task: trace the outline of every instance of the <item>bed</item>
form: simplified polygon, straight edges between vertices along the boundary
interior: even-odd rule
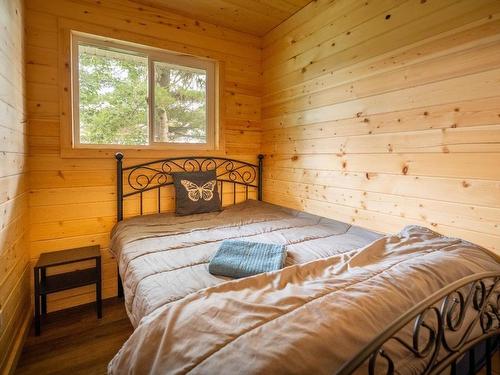
[[[234,205],[219,213],[204,214],[198,217],[177,218],[165,214],[140,216],[119,223],[113,232],[112,250],[117,254],[127,310],[136,330],[108,366],[108,374],[205,373],[337,373],[341,374],[362,373],[440,373],[445,370],[455,374],[467,360],[469,373],[475,373],[483,362],[491,372],[491,356],[496,350],[500,333],[500,264],[498,256],[464,240],[444,237],[424,227],[410,226],[393,235],[382,235],[343,223],[259,202],[262,197],[262,157],[256,165],[231,161],[197,158],[196,163],[189,159],[175,160],[175,167],[183,169],[210,167],[220,170],[221,184],[232,183],[243,186],[245,199],[237,205],[237,191],[233,189]],[[206,264],[220,240],[237,236],[287,244],[287,267],[281,270],[236,280],[211,277],[206,270]],[[168,175],[174,167],[154,167],[149,163],[123,168],[118,156],[118,220],[123,219],[123,200],[127,194],[141,196],[148,189],[161,189],[169,184]],[[134,182],[133,173],[140,176],[141,183],[127,193],[121,184]],[[257,201],[249,200],[249,188],[255,189]],[[155,164],[171,163],[172,158]]]

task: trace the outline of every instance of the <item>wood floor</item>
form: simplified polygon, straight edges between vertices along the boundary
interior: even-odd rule
[[[42,335],[36,338],[33,327],[26,342],[15,374],[32,374],[43,375],[47,374],[68,375],[83,375],[106,374],[107,365],[132,332],[133,328],[128,320],[122,300],[114,298],[103,301],[103,318],[99,320],[96,316],[93,304],[49,314],[42,324]]]
[[[48,374],[67,375],[84,375],[106,374],[107,365],[132,332],[133,330],[125,311],[123,301],[117,298],[103,300],[103,318],[99,320],[96,317],[93,304],[49,314],[42,325],[42,334],[38,337],[34,336],[34,329],[32,328],[23,350],[16,373],[17,375],[26,374],[44,375]],[[494,375],[500,375],[500,352],[497,352],[493,361]],[[479,375],[486,374],[484,369]]]

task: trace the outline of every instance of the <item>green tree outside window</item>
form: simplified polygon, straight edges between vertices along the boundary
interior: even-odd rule
[[[152,63],[153,73],[149,72],[149,62],[148,57],[116,50],[84,45],[78,47],[80,144],[88,144],[149,145],[149,105],[148,80],[151,73],[154,77],[154,93],[152,113],[153,121],[153,142],[192,143],[205,143],[207,138],[206,81],[206,74],[205,70],[158,62]]]

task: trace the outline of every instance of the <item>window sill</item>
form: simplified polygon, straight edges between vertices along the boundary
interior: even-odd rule
[[[139,148],[135,148],[128,146],[122,147],[88,148],[68,148],[62,147],[60,156],[63,158],[86,158],[105,159],[114,158],[114,155],[118,152],[122,152],[127,159],[147,159],[190,156],[225,156],[225,149],[219,149],[215,150],[211,149],[202,149],[198,148],[192,149],[171,149]]]

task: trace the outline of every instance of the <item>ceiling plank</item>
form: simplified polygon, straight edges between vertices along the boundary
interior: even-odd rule
[[[262,36],[288,18],[310,2],[312,0],[275,0],[271,2],[266,0],[185,0],[181,1],[167,0],[132,0],[136,3],[173,11],[183,15],[191,17],[235,30],[259,36]]]

